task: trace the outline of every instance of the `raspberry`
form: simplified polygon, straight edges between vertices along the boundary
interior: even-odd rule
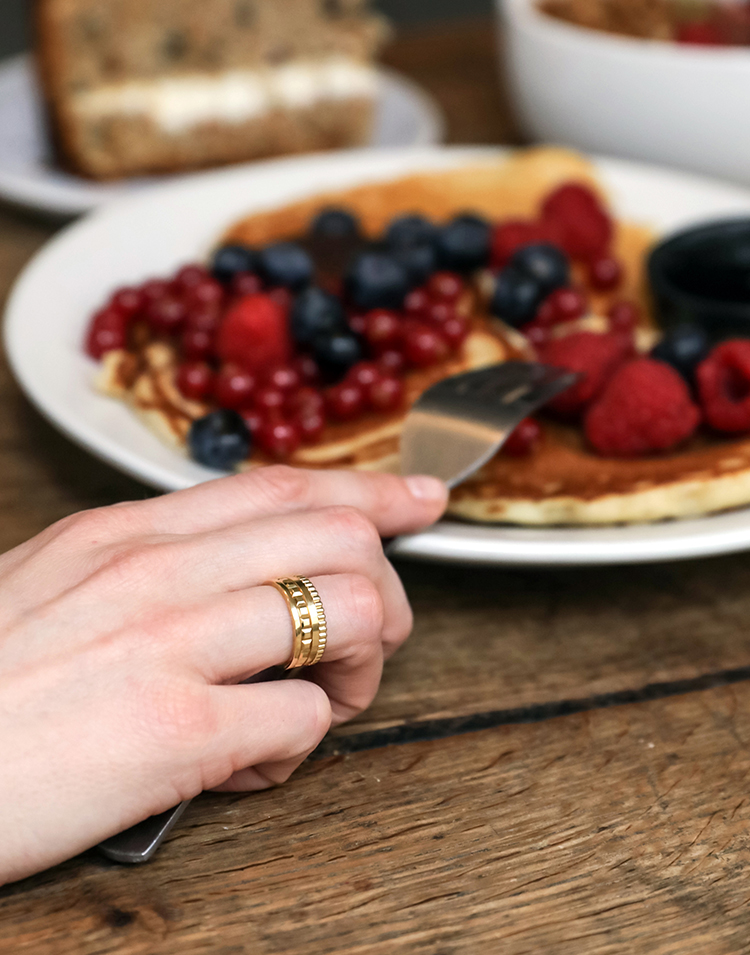
[[[491,251],[491,266],[496,269],[505,267],[514,253],[520,248],[539,241],[539,231],[536,223],[523,220],[507,220],[496,225],[493,229]]]
[[[551,341],[542,351],[542,359],[545,363],[579,373],[583,376],[577,383],[554,399],[549,405],[550,409],[565,415],[573,415],[579,412],[597,396],[616,369],[632,355],[632,344],[617,335],[588,332],[579,332]]]
[[[216,352],[223,361],[237,363],[249,371],[259,373],[266,371],[270,366],[288,364],[292,354],[292,345],[286,311],[269,295],[256,294],[240,299],[228,312],[220,327],[216,342]]]
[[[698,366],[696,375],[699,397],[707,422],[716,430],[727,432],[737,432],[750,431],[750,340],[734,339],[719,344]]]
[[[698,426],[701,416],[684,381],[676,371],[665,363],[649,358],[640,358],[628,363],[619,369],[608,383],[600,397],[590,408],[585,419],[585,432],[590,443],[601,454],[620,457],[629,457],[669,450],[689,438]]]
[[[583,260],[600,257],[609,247],[613,234],[613,224],[608,214],[603,208],[596,194],[586,186],[576,183],[568,183],[561,186],[547,197],[542,208],[543,219],[557,223],[561,229],[563,246],[571,257]]]

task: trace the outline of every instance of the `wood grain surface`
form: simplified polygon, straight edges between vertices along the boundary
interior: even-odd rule
[[[171,955],[175,953],[345,953],[351,955],[491,953],[563,955],[734,955],[750,951],[748,862],[750,701],[750,554],[651,567],[521,571],[401,564],[400,569],[415,610],[415,636],[387,667],[380,695],[369,712],[328,740],[286,787],[254,796],[202,796],[152,864],[136,869],[118,868],[92,852],[0,892],[0,953],[54,955]],[[2,363],[0,372],[0,550],[7,549],[72,511],[153,493],[73,447],[30,408]],[[432,90],[447,112],[451,141],[518,141],[511,114],[496,84],[491,23],[480,23],[403,37],[390,51],[389,60]],[[52,223],[0,208],[0,296],[32,253],[56,230]]]

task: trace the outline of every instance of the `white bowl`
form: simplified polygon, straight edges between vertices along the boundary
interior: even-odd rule
[[[567,144],[584,150],[655,162],[750,184],[750,49],[731,47],[702,47],[622,37],[569,24],[538,12],[535,0],[496,0],[501,16],[505,63],[519,118],[533,139]]]

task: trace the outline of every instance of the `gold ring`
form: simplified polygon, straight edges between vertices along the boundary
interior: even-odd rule
[[[321,659],[325,650],[327,641],[327,629],[325,613],[319,594],[309,579],[304,577],[290,577],[269,582],[282,594],[285,599],[291,615],[294,627],[294,640],[292,657],[285,669],[316,665]]]

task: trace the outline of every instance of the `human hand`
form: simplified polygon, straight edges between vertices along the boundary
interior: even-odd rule
[[[334,725],[352,717],[370,705],[378,686],[383,662],[408,635],[413,619],[400,581],[384,555],[379,539],[416,530],[437,520],[446,504],[446,488],[434,479],[347,472],[311,472],[273,466],[162,497],[85,512],[63,520],[0,559],[0,885],[62,861],[135,823],[208,789],[255,790],[283,782]],[[287,576],[309,576],[320,593],[328,622],[328,644],[323,662],[305,673],[306,679],[239,686],[238,681],[291,659],[293,631],[284,597],[265,582]]]

